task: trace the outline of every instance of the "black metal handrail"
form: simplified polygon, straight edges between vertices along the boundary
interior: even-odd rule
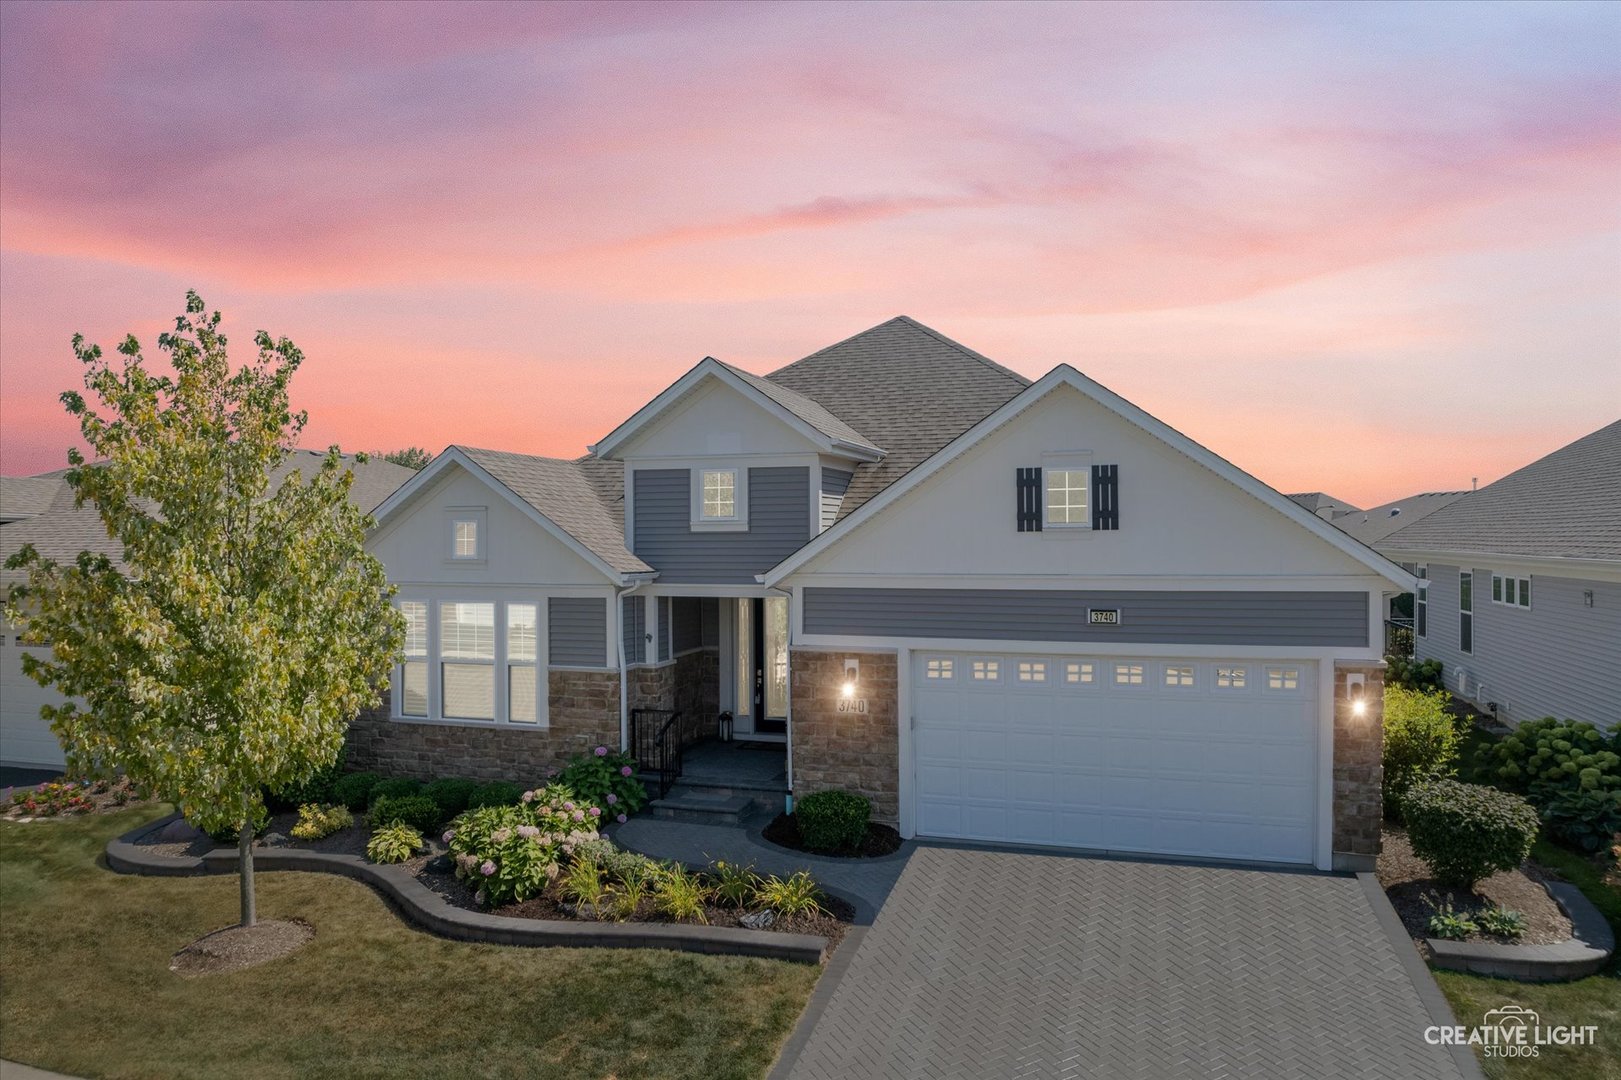
[[[1414,653],[1414,620],[1409,617],[1392,616],[1384,619],[1384,652],[1386,656],[1412,657]]]
[[[687,714],[680,710],[648,708],[631,709],[629,728],[630,750],[641,772],[652,776],[657,785],[659,798],[664,798],[681,774],[685,750],[709,735],[696,715]]]

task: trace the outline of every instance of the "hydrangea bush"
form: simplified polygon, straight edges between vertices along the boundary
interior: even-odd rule
[[[641,808],[647,799],[645,787],[635,777],[635,761],[629,754],[614,751],[599,745],[591,753],[575,755],[557,778],[557,782],[569,788],[583,800],[599,808],[611,818],[621,821]]]
[[[540,894],[559,873],[559,864],[579,846],[595,840],[602,810],[585,802],[569,788],[555,784],[539,790],[525,792],[515,805],[476,807],[458,817],[443,837],[454,860],[456,877],[478,892],[479,903],[492,907],[525,900]]]

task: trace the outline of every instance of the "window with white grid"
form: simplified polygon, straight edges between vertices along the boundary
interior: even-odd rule
[[[972,680],[977,681],[997,681],[1000,677],[1000,665],[998,660],[992,659],[976,659],[971,661],[970,669]]]
[[[1085,661],[1070,661],[1065,663],[1065,682],[1069,684],[1090,684],[1094,682],[1094,663]]]
[[[1195,685],[1194,667],[1190,665],[1167,665],[1164,670],[1164,680],[1166,686],[1180,688],[1191,687]]]
[[[1247,681],[1247,669],[1240,667],[1216,667],[1216,687],[1222,689],[1242,689],[1246,687]]]
[[[1055,527],[1091,526],[1089,506],[1090,469],[1071,469],[1046,467],[1045,471],[1046,483],[1046,524]]]
[[[402,716],[423,717],[428,716],[429,610],[427,601],[400,601],[399,609],[405,623],[404,657],[399,670],[400,701],[398,710]]]
[[[925,678],[932,680],[951,680],[954,675],[954,664],[952,658],[944,658],[936,657],[927,659],[925,663]]]
[[[1144,685],[1144,666],[1140,664],[1116,664],[1114,669],[1115,673],[1115,684],[1120,685]]]
[[[445,718],[494,720],[495,716],[495,604],[488,602],[444,602],[440,607],[441,706]]]
[[[1299,688],[1299,668],[1270,667],[1267,670],[1267,689],[1277,691],[1281,690],[1291,691]]]
[[[1024,683],[1045,683],[1047,679],[1047,665],[1045,661],[1019,661],[1017,665],[1017,681]]]

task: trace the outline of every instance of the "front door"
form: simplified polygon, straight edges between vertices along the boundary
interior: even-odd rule
[[[785,734],[788,694],[788,600],[780,597],[738,599],[735,619],[737,668],[737,731],[763,734]]]

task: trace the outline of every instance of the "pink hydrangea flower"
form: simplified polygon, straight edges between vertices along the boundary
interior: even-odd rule
[[[607,747],[599,745],[599,746],[595,748],[595,755],[599,757],[605,757],[608,753]]]
[[[519,825],[516,830],[518,835],[526,839],[533,839],[538,837],[540,830],[536,827],[532,825]]]
[[[573,811],[575,808],[575,804],[571,801],[566,801],[562,804],[565,811]]]
[[[573,821],[578,822],[583,821],[585,816],[582,810],[575,810],[572,815]]]
[[[606,796],[606,800],[609,805],[613,805],[618,802],[618,798],[616,794],[610,793]]]
[[[524,803],[531,803],[535,797],[535,792],[531,790],[522,793],[521,800]]]
[[[621,775],[627,777],[631,776],[633,771],[629,765],[621,767],[620,771]]]
[[[593,818],[600,817],[602,812],[600,808],[594,806],[590,808],[590,814]]]
[[[497,844],[505,843],[511,838],[512,834],[510,829],[504,827],[494,831],[491,836],[492,840]]]
[[[453,841],[455,834],[454,830],[447,830],[442,837],[443,842],[447,844],[451,843]]]
[[[493,876],[496,871],[496,864],[490,860],[485,860],[480,867],[480,873],[486,877]]]
[[[627,816],[623,813],[617,814],[617,822],[621,823],[625,823],[627,820]]]

